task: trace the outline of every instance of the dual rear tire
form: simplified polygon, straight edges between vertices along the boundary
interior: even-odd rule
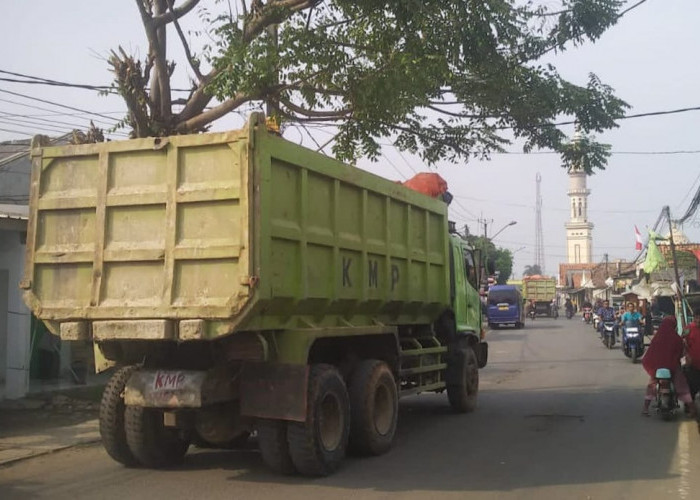
[[[379,455],[391,449],[396,430],[398,414],[398,392],[394,377],[387,364],[378,360],[364,360],[359,363],[349,378],[347,385],[336,367],[325,364],[313,365],[310,370],[307,397],[307,413],[305,422],[288,422],[280,420],[260,419],[257,425],[259,449],[264,462],[275,472],[285,474],[299,473],[309,476],[325,476],[335,471],[340,465],[348,450],[360,455]],[[105,449],[112,458],[126,466],[144,466],[150,468],[167,468],[181,463],[189,447],[189,440],[182,430],[165,427],[163,423],[163,411],[158,409],[124,405],[123,394],[128,379],[138,367],[131,366],[118,369],[105,389],[100,409],[100,431]]]
[[[365,360],[359,364],[350,376],[348,387],[336,368],[332,365],[318,364],[311,367],[309,376],[307,402],[307,414],[305,422],[286,422],[278,420],[259,420],[258,425],[258,438],[261,455],[265,463],[276,473],[290,474],[296,471],[307,476],[325,476],[337,470],[349,449],[354,453],[366,455],[378,455],[390,450],[395,434],[398,410],[398,394],[393,375],[385,363],[377,360]]]
[[[163,412],[159,409],[130,406],[125,406],[123,399],[124,390],[129,378],[139,367],[131,365],[119,368],[111,378],[104,390],[100,406],[99,419],[99,428],[103,447],[114,460],[128,467],[143,466],[151,468],[164,468],[180,464],[189,446],[189,440],[176,429],[166,428],[163,423]]]

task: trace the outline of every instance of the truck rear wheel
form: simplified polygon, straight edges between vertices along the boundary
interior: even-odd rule
[[[126,439],[130,450],[141,465],[150,468],[167,468],[181,463],[189,447],[189,440],[183,438],[178,429],[165,427],[163,420],[163,411],[156,408],[149,408],[138,406],[127,406],[125,412]]]
[[[455,352],[448,364],[448,369],[450,373],[447,383],[447,389],[448,399],[451,406],[455,411],[462,413],[470,412],[476,409],[479,384],[478,361],[474,351],[470,346]]]
[[[320,364],[312,366],[309,377],[307,397],[307,413],[305,422],[289,422],[287,427],[290,456],[295,467],[301,474],[309,476],[326,476],[338,468],[346,453],[350,426],[350,407],[348,394],[344,381],[337,369],[333,365]]]
[[[109,456],[118,462],[126,466],[135,466],[139,463],[130,450],[126,440],[124,417],[125,407],[123,399],[123,394],[126,383],[133,372],[139,368],[135,365],[119,367],[105,387],[102,396],[99,411],[99,429],[102,443]]]
[[[358,454],[367,455],[381,455],[391,448],[396,430],[398,411],[398,397],[396,384],[392,373],[386,363],[378,360],[365,360],[358,365],[352,374],[349,385],[350,407],[351,411],[349,443],[350,450]]]
[[[287,422],[282,420],[264,419],[257,420],[257,428],[258,444],[261,455],[264,462],[273,472],[287,475],[295,473],[296,471],[289,452],[289,446],[287,440]]]

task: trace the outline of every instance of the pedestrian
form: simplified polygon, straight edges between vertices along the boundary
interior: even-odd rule
[[[644,318],[644,334],[647,336],[653,336],[653,321],[651,309],[650,305],[645,298],[643,301],[642,313]]]
[[[693,320],[688,326],[684,332],[685,336],[686,352],[686,363],[684,369],[687,380],[690,387],[691,394],[697,399],[700,388],[700,309],[694,311]]]
[[[666,316],[662,322],[656,334],[652,339],[648,349],[642,360],[642,365],[650,378],[647,387],[643,406],[642,415],[648,416],[651,402],[655,397],[656,383],[656,371],[661,368],[665,368],[671,371],[673,383],[675,387],[679,401],[683,402],[688,415],[695,417],[696,415],[687,381],[681,368],[680,362],[684,352],[684,344],[682,338],[677,334],[676,329],[677,324],[675,316]]]

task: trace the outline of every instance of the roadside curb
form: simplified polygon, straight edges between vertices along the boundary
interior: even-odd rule
[[[93,444],[100,441],[98,420],[94,419],[82,423],[19,435],[0,438],[0,467],[4,467],[23,460],[75,447]]]

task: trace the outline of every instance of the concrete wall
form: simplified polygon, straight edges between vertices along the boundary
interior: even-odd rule
[[[5,380],[7,348],[7,334],[8,304],[9,282],[9,272],[5,269],[0,269],[0,384],[4,384]]]
[[[25,245],[20,242],[20,233],[16,231],[6,231],[0,230],[0,273],[6,276],[6,280],[0,277],[0,286],[4,286],[7,291],[5,329],[0,328],[0,344],[4,344],[5,386],[5,397],[12,399],[23,397],[27,392],[29,385],[30,342],[30,312],[22,301],[21,292],[18,286],[23,274]],[[8,285],[3,285],[3,280]]]

